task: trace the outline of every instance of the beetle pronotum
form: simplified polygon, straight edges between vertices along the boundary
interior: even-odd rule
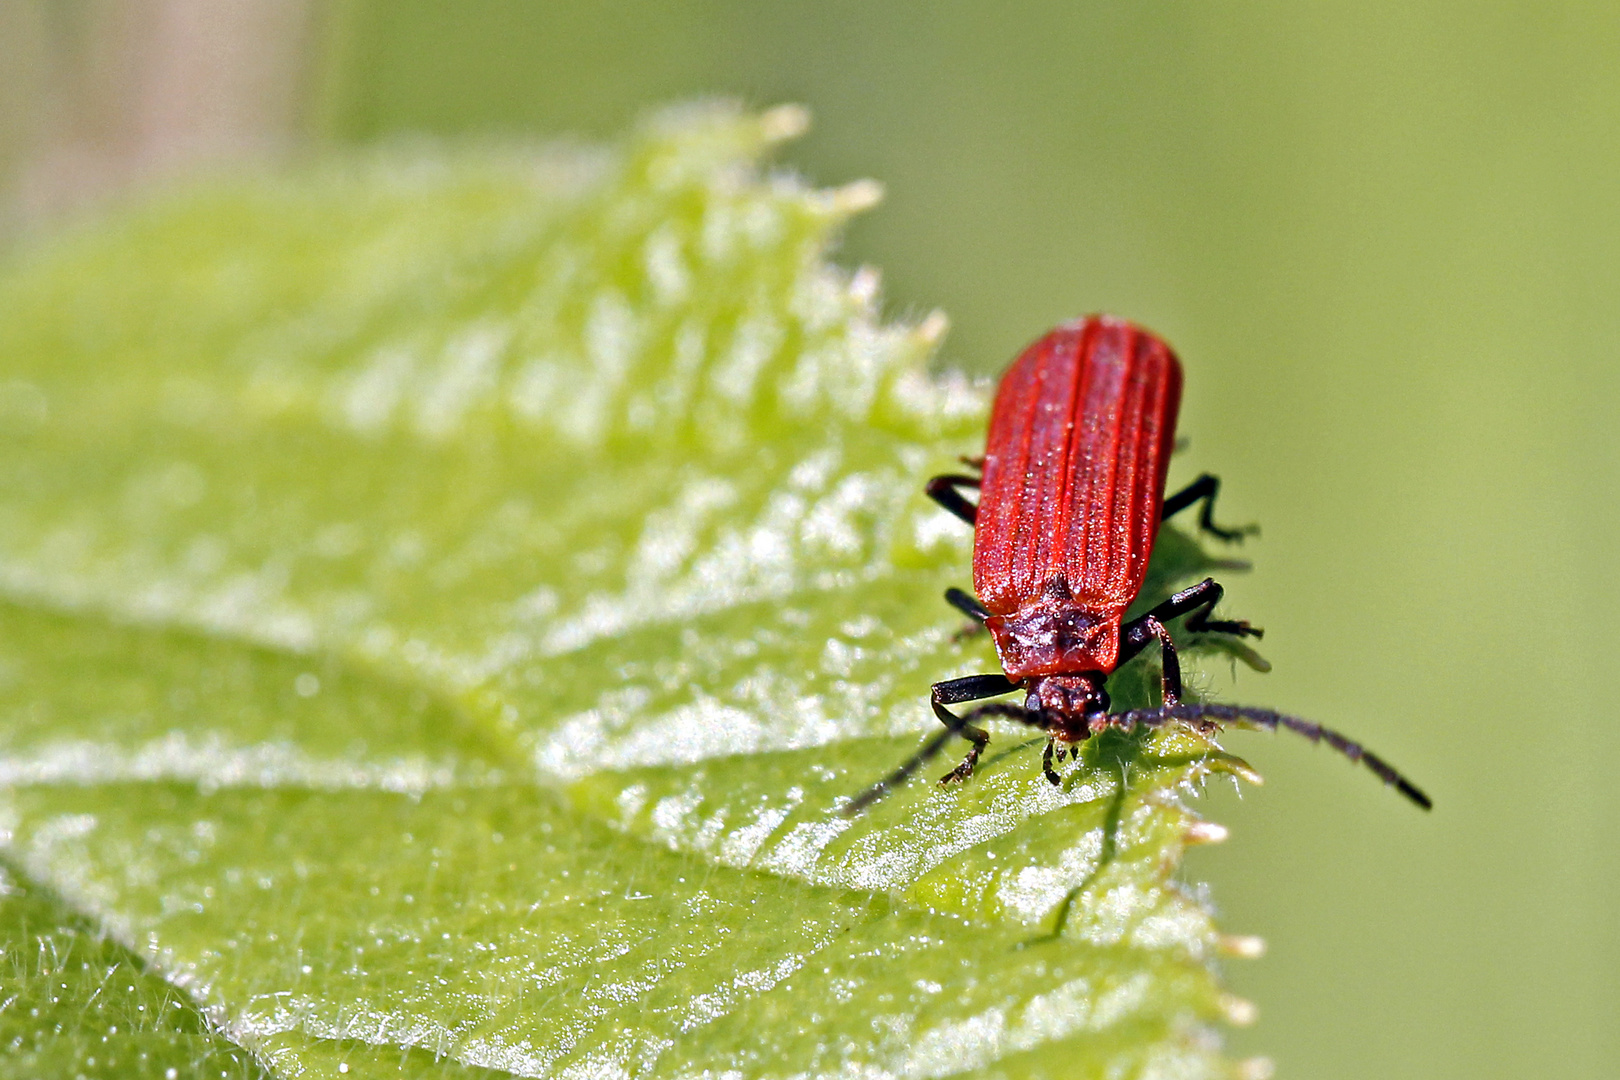
[[[1243,532],[1218,528],[1211,516],[1220,481],[1207,473],[1167,499],[1164,493],[1182,385],[1180,362],[1162,339],[1123,320],[1095,315],[1059,327],[1027,348],[1003,376],[993,407],[985,457],[968,461],[982,473],[934,476],[925,489],[942,506],[974,527],[973,576],[977,598],[950,588],[945,600],[988,629],[1004,670],[934,683],[930,703],[944,727],[902,766],[846,805],[855,814],[911,775],[958,734],[973,745],[962,762],[939,781],[944,784],[969,777],[990,735],[973,721],[1000,716],[1047,732],[1042,771],[1054,786],[1061,781],[1052,764],[1104,729],[1183,724],[1209,734],[1224,724],[1292,730],[1366,764],[1381,779],[1427,810],[1430,798],[1386,762],[1343,735],[1302,718],[1247,706],[1183,703],[1179,661],[1166,623],[1185,615],[1190,630],[1259,637],[1261,632],[1244,622],[1211,619],[1224,590],[1211,578],[1185,589],[1127,624],[1123,616],[1140,589],[1161,520],[1201,502],[1199,528],[1224,540],[1237,540]],[[1156,641],[1162,654],[1162,706],[1114,713],[1104,685],[1109,673]],[[1024,690],[1024,703],[990,702],[958,715],[947,707],[1003,695]],[[976,504],[960,493],[974,487],[981,492]]]

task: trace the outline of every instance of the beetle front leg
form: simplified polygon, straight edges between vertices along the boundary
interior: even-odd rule
[[[1182,691],[1182,684],[1178,652],[1171,636],[1161,621],[1151,613],[1143,616],[1132,625],[1140,625],[1142,634],[1158,640],[1161,646],[1161,693],[1163,704],[1169,707],[1178,704]]]
[[[970,726],[971,722],[986,717],[997,717],[1045,728],[1046,724],[1039,714],[1019,706],[997,702],[978,706],[958,718],[952,717],[960,723],[959,733],[973,741],[974,745],[964,759],[955,769],[939,778],[940,784],[966,780],[972,775],[978,759],[989,740],[989,733],[981,728]],[[1049,778],[1054,774],[1047,768],[1047,774]],[[1050,744],[1047,753],[1051,753]]]
[[[963,779],[970,774],[980,752],[989,739],[988,732],[970,726],[971,721],[981,715],[1003,715],[1018,719],[1028,719],[1024,709],[1001,703],[983,706],[963,716],[954,715],[945,706],[989,698],[1012,692],[1019,688],[1000,674],[983,674],[944,681],[933,685],[930,696],[933,710],[945,728],[927,741],[915,754],[892,773],[865,791],[843,809],[844,816],[853,816],[903,782],[940,751],[951,737],[961,734],[975,744],[968,758],[941,782],[949,778]]]
[[[950,732],[959,733],[974,743],[968,754],[956,768],[938,779],[941,784],[965,780],[971,776],[981,753],[990,740],[989,732],[971,725],[973,721],[989,715],[1029,722],[1029,712],[1022,707],[1000,702],[981,705],[960,716],[950,712],[945,706],[997,695],[1018,689],[1016,685],[999,675],[983,675],[937,683],[931,689],[931,705],[936,715]]]

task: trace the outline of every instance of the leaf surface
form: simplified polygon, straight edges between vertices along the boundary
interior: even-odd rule
[[[942,324],[882,322],[872,274],[843,275],[824,261],[840,223],[871,200],[869,185],[820,192],[758,163],[800,117],[706,106],[663,114],[612,151],[397,152],[176,195],[13,257],[0,277],[0,825],[14,884],[0,911],[7,958],[64,934],[103,984],[172,1018],[121,1028],[122,1051],[186,1074],[641,1076],[1225,1076],[1214,1027],[1233,1009],[1212,970],[1221,939],[1199,894],[1173,877],[1196,818],[1181,802],[1207,774],[1243,767],[1190,734],[1095,738],[1057,789],[1042,780],[1031,732],[1001,727],[973,782],[947,790],[917,779],[853,821],[838,808],[917,747],[930,681],[994,668],[993,653],[937,597],[966,576],[969,532],[921,498],[921,481],[982,440],[983,390],[923,371]],[[37,964],[0,1016],[39,1062],[82,1060],[88,1020],[54,1037],[34,1015],[56,991]],[[1217,564],[1170,529],[1155,552],[1148,600]],[[1109,686],[1121,705],[1150,702],[1156,670],[1134,663]],[[89,973],[61,991],[89,1004]]]

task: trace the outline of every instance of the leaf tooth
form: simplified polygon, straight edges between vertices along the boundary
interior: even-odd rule
[[[848,293],[851,298],[863,306],[872,304],[876,300],[881,284],[881,271],[869,265],[862,265],[851,276],[848,287]]]
[[[1189,822],[1183,834],[1184,843],[1191,845],[1215,844],[1225,842],[1230,836],[1229,829],[1219,823],[1202,819],[1195,819]]]
[[[883,183],[869,178],[855,181],[824,193],[824,209],[830,216],[840,219],[849,217],[874,207],[881,202],[885,192]]]
[[[1270,1080],[1275,1074],[1275,1066],[1271,1059],[1264,1057],[1253,1057],[1241,1061],[1236,1064],[1234,1071],[1235,1080]]]
[[[949,318],[942,309],[934,309],[918,323],[912,333],[921,344],[929,348],[936,346],[943,339],[949,328]]]
[[[1227,1022],[1238,1027],[1249,1027],[1257,1020],[1259,1011],[1257,1006],[1249,1000],[1230,994],[1222,994],[1219,1001],[1219,1007]]]
[[[1212,771],[1230,775],[1255,786],[1263,786],[1264,782],[1263,776],[1245,760],[1239,757],[1224,752],[1210,757],[1209,764]]]
[[[796,103],[787,103],[767,110],[760,117],[760,132],[768,146],[796,139],[807,131],[811,123],[811,114],[809,108]]]
[[[1266,953],[1267,945],[1262,937],[1251,935],[1220,935],[1217,939],[1216,945],[1219,951],[1226,956],[1243,959],[1258,959]]]

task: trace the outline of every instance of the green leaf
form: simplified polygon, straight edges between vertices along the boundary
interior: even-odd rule
[[[85,1056],[95,1021],[34,1021],[130,976],[111,1009],[124,1054],[195,1076],[250,1067],[280,1075],[775,1076],[1225,1076],[1216,1027],[1242,1007],[1221,992],[1212,965],[1222,942],[1200,893],[1174,879],[1184,844],[1210,833],[1182,803],[1207,775],[1244,767],[1190,734],[1095,738],[1058,789],[1045,783],[1029,731],[1001,727],[975,778],[949,790],[919,778],[853,821],[839,806],[908,755],[928,728],[927,684],[995,665],[938,595],[967,576],[968,531],[921,498],[922,479],[982,440],[982,389],[923,371],[943,322],[883,323],[872,273],[842,274],[823,260],[842,221],[872,201],[871,184],[821,192],[757,163],[803,116],[703,106],[662,114],[618,150],[396,150],[178,194],[14,257],[0,275],[0,831],[20,895],[0,907],[8,964],[48,939],[88,965],[58,990],[41,962],[0,1010],[11,1045],[58,1064]],[[1215,564],[1187,537],[1168,530],[1154,554],[1149,601]],[[1134,662],[1109,687],[1122,705],[1152,701],[1157,669]],[[174,1019],[133,1021],[141,1003]]]

